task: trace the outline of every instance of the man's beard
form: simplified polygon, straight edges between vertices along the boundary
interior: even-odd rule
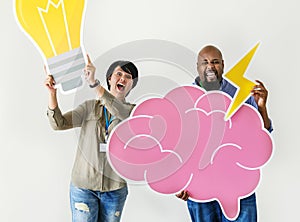
[[[203,84],[203,88],[207,91],[215,90],[219,90],[221,85],[220,81],[218,80],[210,82],[207,82],[206,78],[205,81],[201,84]]]

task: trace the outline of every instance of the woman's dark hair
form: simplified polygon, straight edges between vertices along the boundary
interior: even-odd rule
[[[138,70],[137,68],[132,62],[123,60],[119,60],[112,63],[108,69],[106,74],[106,78],[108,89],[109,91],[110,89],[109,78],[110,78],[114,71],[116,67],[120,66],[120,67],[123,71],[132,75],[133,83],[132,87],[133,89],[136,85],[138,80]]]

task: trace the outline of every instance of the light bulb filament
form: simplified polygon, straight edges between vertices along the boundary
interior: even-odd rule
[[[46,33],[53,52],[55,56],[62,53],[72,49],[71,41],[68,23],[67,20],[65,8],[63,0],[58,0],[60,1],[56,4],[51,0],[49,0],[47,5],[45,9],[38,7],[37,8]],[[64,48],[65,45],[68,45],[69,48]],[[67,44],[63,43],[67,40]],[[52,5],[55,8],[51,8]],[[61,34],[65,32],[65,35]],[[52,22],[55,21],[57,22]]]

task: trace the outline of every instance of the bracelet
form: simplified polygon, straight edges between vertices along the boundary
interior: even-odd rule
[[[97,79],[96,79],[94,84],[93,85],[89,85],[90,88],[94,88],[98,86],[100,83],[101,82]]]

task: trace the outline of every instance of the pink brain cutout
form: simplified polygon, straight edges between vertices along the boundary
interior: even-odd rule
[[[129,118],[119,124],[112,133],[108,142],[108,158],[113,168],[125,179],[136,181],[145,181],[153,190],[163,194],[174,194],[184,189],[189,191],[191,200],[202,202],[215,200],[219,202],[226,217],[234,220],[239,214],[239,200],[252,194],[258,186],[261,175],[261,169],[268,161],[272,155],[273,145],[272,139],[268,131],[264,129],[262,119],[256,109],[246,104],[242,105],[240,109],[227,121],[224,120],[225,114],[231,102],[231,98],[221,91],[205,92],[197,86],[184,86],[173,89],[163,98],[154,98],[146,100],[136,107]]]

